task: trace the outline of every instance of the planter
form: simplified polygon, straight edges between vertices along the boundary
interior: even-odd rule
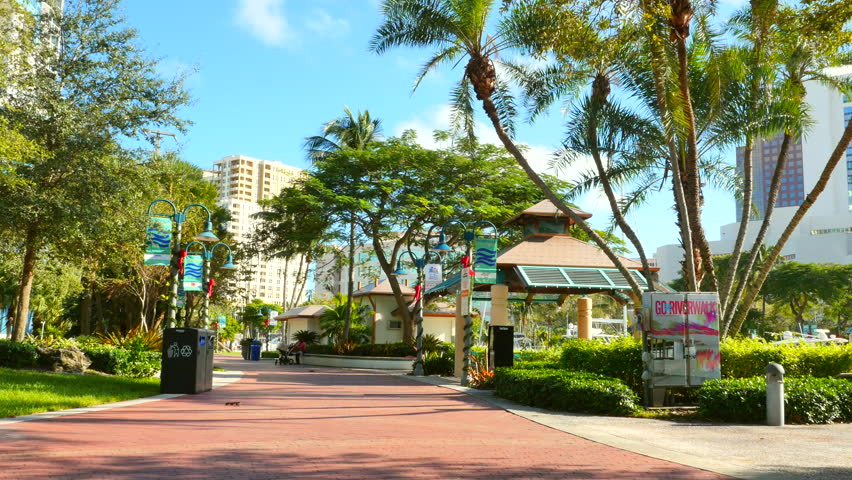
[[[411,370],[414,362],[414,358],[387,357],[373,357],[317,354],[306,354],[302,356],[301,363],[307,365],[335,367],[392,370]]]

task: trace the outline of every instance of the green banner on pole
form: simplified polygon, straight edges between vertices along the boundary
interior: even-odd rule
[[[177,305],[176,304],[177,308],[185,308],[186,293],[185,292],[183,288],[183,284],[179,282],[178,289],[178,296],[176,301]]]
[[[196,291],[202,291],[203,259],[202,255],[198,254],[189,254],[185,257],[184,262],[183,287],[185,292]]]
[[[150,217],[149,225],[147,229],[146,242],[146,248],[144,256],[144,265],[170,265],[171,257],[172,222],[171,218],[159,217]]]
[[[474,261],[473,265],[474,273],[474,283],[479,284],[495,284],[497,276],[496,260],[497,258],[497,238],[478,238],[474,239],[473,243]]]

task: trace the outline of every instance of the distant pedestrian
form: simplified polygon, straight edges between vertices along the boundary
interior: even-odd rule
[[[293,350],[295,356],[296,364],[299,365],[301,360],[301,356],[306,352],[306,345],[304,341],[300,340],[295,346]]]

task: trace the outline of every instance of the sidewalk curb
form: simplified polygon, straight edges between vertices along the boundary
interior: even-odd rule
[[[81,414],[95,412],[148,403],[156,401],[180,397],[188,394],[161,394],[153,396],[87,407],[38,413],[16,417],[0,419],[0,427],[7,425],[24,422],[49,419]],[[214,376],[212,388],[214,389],[228,385],[237,381],[242,377],[243,372],[239,371],[232,371],[218,372],[214,371]]]

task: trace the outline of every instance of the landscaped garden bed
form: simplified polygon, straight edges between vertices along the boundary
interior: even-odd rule
[[[785,379],[785,410],[787,423],[817,423],[852,422],[852,381],[835,378],[842,373],[852,371],[852,347],[844,345],[771,344],[760,340],[728,339],[722,342],[722,379],[707,382],[703,387],[690,391],[698,407],[688,418],[716,421],[762,423],[766,421],[766,395],[764,369],[769,362],[781,363],[789,374]],[[638,340],[627,338],[610,343],[582,340],[569,340],[562,349],[522,353],[516,358],[515,368],[497,368],[492,380],[483,386],[495,389],[495,394],[522,404],[555,410],[613,415],[648,415],[641,410],[642,380],[641,344]]]

